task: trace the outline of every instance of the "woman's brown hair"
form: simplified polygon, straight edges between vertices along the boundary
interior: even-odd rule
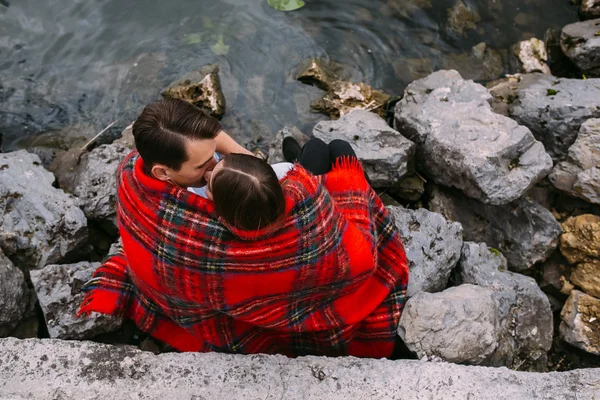
[[[244,230],[255,230],[266,227],[279,219],[285,212],[285,200],[283,191],[278,178],[271,166],[263,160],[253,156],[242,154],[230,154],[224,158],[222,168],[214,173],[210,183],[210,187],[216,211],[220,217],[233,227]]]

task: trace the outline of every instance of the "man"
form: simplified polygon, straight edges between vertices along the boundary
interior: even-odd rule
[[[215,351],[245,353],[276,353],[290,355],[345,355],[379,357],[391,356],[396,341],[397,327],[405,298],[408,279],[407,261],[398,231],[383,204],[367,182],[360,161],[355,157],[341,157],[325,175],[316,177],[298,164],[294,165],[280,182],[285,201],[285,211],[277,221],[257,229],[242,229],[230,225],[216,214],[213,201],[187,190],[204,184],[209,171],[215,167],[214,153],[247,152],[222,131],[218,123],[192,106],[175,100],[164,100],[147,107],[133,125],[133,133],[137,149],[126,157],[117,171],[117,217],[124,250],[105,261],[84,288],[86,292],[79,314],[95,312],[131,318],[141,330],[181,351]]]

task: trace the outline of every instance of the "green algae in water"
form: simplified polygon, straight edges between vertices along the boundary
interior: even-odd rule
[[[305,5],[304,1],[300,0],[268,0],[268,4],[275,9],[281,11],[293,11],[301,8]]]

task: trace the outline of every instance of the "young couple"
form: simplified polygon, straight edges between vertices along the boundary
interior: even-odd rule
[[[117,175],[117,215],[124,251],[107,258],[84,289],[87,293],[80,309],[80,315],[94,311],[133,319],[140,329],[182,351],[218,351],[240,353],[278,353],[291,356],[310,355],[350,355],[366,357],[389,357],[394,349],[397,327],[404,301],[408,279],[407,261],[397,229],[379,198],[369,186],[360,163],[347,142],[335,141],[328,145],[313,138],[302,148],[290,138],[284,141],[286,159],[298,162],[270,165],[252,155],[223,132],[218,122],[188,103],[178,100],[163,100],[146,107],[133,126],[136,149],[120,165]],[[216,153],[224,156],[218,163]]]

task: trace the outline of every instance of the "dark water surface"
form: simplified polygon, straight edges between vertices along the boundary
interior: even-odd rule
[[[447,30],[447,10],[455,4],[455,0],[309,0],[303,9],[289,13],[274,10],[263,0],[10,0],[9,7],[0,4],[0,132],[4,133],[4,150],[30,146],[33,139],[47,132],[59,132],[64,135],[90,137],[114,120],[119,119],[115,131],[126,125],[171,82],[183,74],[209,63],[219,63],[228,109],[222,124],[244,143],[261,136],[266,139],[284,125],[293,124],[307,131],[324,116],[309,113],[309,102],[320,95],[321,91],[294,81],[294,74],[299,63],[307,57],[324,57],[347,65],[353,72],[353,78],[396,95],[424,69],[439,69],[448,55],[463,53],[482,40],[497,50],[506,50],[517,41],[534,36],[542,39],[546,28],[559,28],[576,20],[576,8],[566,0],[469,0],[465,2],[482,16],[476,30],[467,31],[465,37]]]

